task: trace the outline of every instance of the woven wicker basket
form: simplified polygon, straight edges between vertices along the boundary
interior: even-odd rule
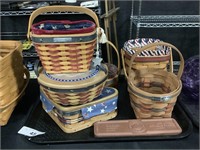
[[[90,68],[95,46],[97,42],[97,29],[99,25],[98,19],[95,13],[91,10],[87,8],[76,6],[48,6],[46,7],[42,7],[34,11],[31,15],[29,19],[28,31],[27,36],[29,38],[31,37],[36,50],[38,54],[43,66],[47,73],[63,73],[80,72],[84,72],[89,70]],[[35,18],[39,15],[43,13],[52,12],[56,11],[63,12],[69,11],[67,12],[74,12],[83,13],[91,17],[94,21],[96,26],[94,30],[88,33],[64,34],[35,34],[35,29],[32,33],[30,30],[33,22]]]
[[[55,103],[46,97],[44,93],[41,90],[41,99],[43,107],[45,110],[49,115],[58,125],[64,132],[69,133],[73,133],[82,130],[91,126],[96,122],[99,121],[108,120],[114,118],[117,114],[117,109],[118,91],[114,88],[107,87],[102,90],[102,94],[91,102],[82,105],[74,106],[62,106]]]
[[[121,50],[122,57],[122,61],[124,72],[128,73],[127,69],[128,69],[130,64],[132,64],[132,68],[133,70],[150,69],[154,69],[167,70],[167,68],[170,62],[172,64],[173,60],[171,56],[171,47],[160,44],[163,42],[158,39],[145,38],[137,39],[136,39],[125,42],[124,46]],[[137,56],[134,60],[134,62],[130,62],[131,56],[135,54],[135,52],[140,51],[138,50],[142,50],[142,53],[138,54]],[[174,65],[170,65],[172,68],[169,69],[173,70],[173,66]],[[127,74],[124,75],[127,76]]]
[[[10,97],[7,99],[7,103],[2,106],[0,106],[0,126],[3,126],[7,124],[11,115],[14,110],[15,106],[17,105],[24,93],[29,81],[30,75],[28,70],[24,67],[24,71],[23,76],[25,73],[25,76],[23,80],[20,82],[25,83],[22,86],[22,88],[18,94],[18,95],[13,98],[14,97]],[[10,95],[10,93],[8,92],[5,94]]]
[[[119,53],[116,47],[109,41],[107,41],[108,44],[112,46],[117,56],[117,66],[116,66],[113,64],[104,63],[107,65],[108,69],[108,78],[106,82],[106,85],[104,86],[111,87],[117,87],[118,83],[118,79],[120,72],[120,58]]]
[[[21,42],[17,41],[5,40],[0,40],[0,107],[6,105],[19,94],[23,87],[24,83],[24,71],[22,53],[22,46]]]
[[[93,100],[93,99],[101,94],[101,92],[105,85],[107,78],[108,74],[108,70],[106,66],[102,65],[101,67],[95,67],[88,71],[84,73],[78,73],[58,74],[49,74],[45,72],[45,70],[40,69],[39,73],[35,73],[38,74],[38,78],[37,78],[40,85],[40,90],[44,92],[44,93],[48,98],[56,103],[66,106],[69,105],[74,105],[83,104]]]
[[[128,71],[128,88],[130,99],[131,105],[134,111],[137,118],[144,118],[171,117],[174,106],[180,93],[182,89],[182,83],[180,79],[183,71],[184,65],[184,60],[182,55],[178,49],[174,46],[168,43],[161,42],[160,44],[167,46],[170,46],[173,50],[177,51],[180,57],[180,67],[177,75],[174,74],[174,73],[163,70],[156,69],[148,70],[143,69],[142,71],[140,70],[133,71],[131,68],[132,64],[130,62],[130,65]],[[135,57],[143,50],[138,50],[131,58],[131,62],[135,62],[134,61]]]

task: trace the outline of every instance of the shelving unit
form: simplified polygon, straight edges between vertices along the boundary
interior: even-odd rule
[[[131,20],[134,24],[135,25],[140,28],[140,27],[151,28],[163,28],[168,27],[166,28],[175,27],[200,27],[200,15],[166,15],[155,15],[153,16],[131,16]]]
[[[132,34],[134,26],[136,27],[136,38],[139,38],[140,28],[199,28],[200,26],[200,15],[141,15],[142,9],[142,0],[139,0],[138,9],[138,15],[134,15],[134,0],[132,0],[132,6],[130,20],[130,39],[134,37],[133,36]],[[174,69],[176,71],[181,62],[178,61],[173,61]]]
[[[139,36],[140,28],[182,28],[187,27],[185,28],[194,27],[200,27],[200,15],[141,15],[142,9],[142,0],[139,0],[139,2],[138,15],[136,16],[133,14],[134,10],[134,0],[132,0],[132,7],[130,19],[130,39],[132,36],[133,23],[135,25],[137,29],[136,33],[136,37],[138,37]]]
[[[31,13],[35,10],[20,10],[16,11],[2,11],[0,12],[0,16],[18,16],[31,15]],[[80,14],[82,13],[70,12],[65,11],[67,12],[63,12],[59,11],[61,12],[50,12],[42,14],[44,15],[53,15],[68,14]],[[100,13],[100,9],[98,8],[96,9],[90,9],[92,10],[97,14],[99,15]]]

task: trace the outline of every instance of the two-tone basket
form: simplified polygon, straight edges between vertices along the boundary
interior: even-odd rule
[[[47,7],[42,7],[34,11],[30,16],[29,21],[27,37],[32,39],[33,44],[38,54],[43,66],[47,73],[62,73],[81,72],[85,72],[90,69],[94,51],[97,43],[97,30],[99,26],[98,18],[94,12],[90,9],[78,6],[45,6]],[[91,17],[94,21],[94,22],[87,20],[71,21],[67,20],[63,20],[59,21],[51,20],[43,21],[39,23],[33,24],[33,22],[39,15],[45,13],[49,12],[67,12],[82,13],[87,15]]]
[[[118,92],[115,88],[107,87],[102,90],[102,91],[101,95],[92,101],[85,104],[74,106],[63,106],[59,105],[47,98],[43,92],[42,90],[40,98],[42,102],[43,106],[43,108],[48,114],[64,132],[69,133],[73,133],[88,128],[98,121],[103,121],[108,120],[114,118],[117,114],[117,110]]]
[[[130,64],[132,65],[132,69],[135,70],[154,69],[167,70],[168,65],[173,62],[171,55],[171,47],[163,45],[159,42],[163,42],[162,41],[158,39],[148,38],[136,38],[138,39],[127,40],[129,41],[125,42],[124,47],[121,49],[122,61],[124,72],[128,73],[127,69],[129,68]],[[137,55],[137,56],[132,63],[130,60],[131,58],[136,52],[141,50],[142,48],[142,52]],[[173,67],[173,65],[169,65],[172,67]],[[174,68],[170,68],[171,70]],[[124,75],[127,76],[127,74]]]
[[[128,76],[127,80],[128,84],[128,89],[130,98],[130,102],[133,109],[137,118],[154,118],[161,117],[159,118],[167,117],[167,118],[171,117],[174,106],[176,104],[177,98],[179,95],[182,89],[182,83],[180,79],[183,71],[184,65],[184,59],[180,51],[174,46],[168,43],[162,42],[160,42],[160,45],[168,46],[172,48],[172,50],[173,50],[177,51],[180,57],[180,66],[177,75],[172,72],[169,72],[165,70],[161,70],[157,69],[153,70],[144,70],[142,71],[138,70],[134,71],[131,69],[132,63],[130,63],[130,65],[128,69]],[[145,49],[141,49],[136,52],[131,58],[131,62],[134,62],[134,60],[138,54],[144,50]]]
[[[35,72],[38,76],[37,80],[40,85],[40,89],[47,97],[49,99],[53,101],[58,104],[66,106],[69,105],[77,105],[86,103],[91,101],[96,97],[100,95],[103,88],[104,88],[108,75],[108,71],[107,66],[103,65],[101,66],[97,66],[92,68],[88,71],[83,73],[79,73],[57,74],[51,74],[47,73],[44,69],[39,69],[39,73]]]

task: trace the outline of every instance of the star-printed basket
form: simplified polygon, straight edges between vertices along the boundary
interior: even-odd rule
[[[6,105],[18,95],[22,89],[24,84],[24,70],[22,54],[22,46],[21,42],[17,41],[9,40],[0,40],[0,107]]]
[[[46,97],[44,93],[41,90],[41,94],[40,98],[42,102],[43,108],[48,114],[64,132],[69,133],[73,133],[88,128],[98,121],[103,121],[108,120],[114,118],[117,114],[117,110],[118,92],[115,88],[107,87],[105,88],[104,88],[100,96],[96,98],[91,102],[84,104],[76,106],[62,106],[58,104],[57,104]]]
[[[168,65],[173,62],[171,55],[171,47],[163,45],[160,44],[161,40],[157,39],[147,38],[136,38],[138,39],[133,39],[126,42],[125,42],[124,46],[121,50],[122,57],[122,61],[124,72],[128,73],[127,68],[128,68],[131,63],[132,65],[132,69],[135,70],[152,69],[156,69],[167,70]],[[142,52],[139,54],[137,56],[134,60],[134,62],[131,62],[130,60],[132,55],[134,55],[137,51],[141,50],[142,48]],[[127,74],[124,75],[127,77]],[[171,67],[174,65],[170,65]]]
[[[93,100],[94,98],[99,96],[101,92],[105,85],[108,75],[108,71],[107,66],[103,65],[101,66],[97,66],[92,68],[88,71],[83,73],[78,73],[56,74],[51,74],[47,73],[44,69],[39,69],[39,74],[36,70],[35,72],[38,77],[37,79],[40,85],[40,90],[51,100],[58,104],[65,105],[63,106],[72,105],[77,105],[86,103]],[[37,66],[37,62],[36,65]]]
[[[177,75],[172,72],[169,72],[165,70],[153,69],[155,70],[141,70],[143,71],[138,70],[134,71],[131,69],[132,63],[130,63],[130,65],[128,69],[128,76],[127,80],[128,84],[128,89],[130,98],[130,102],[133,109],[137,118],[158,118],[158,117],[162,118],[166,117],[167,118],[171,117],[174,106],[176,104],[177,98],[179,95],[182,89],[182,83],[180,79],[183,72],[184,64],[184,59],[180,51],[174,46],[168,43],[162,42],[159,44],[166,46],[170,46],[173,50],[177,51],[180,57],[180,66]],[[139,53],[143,51],[144,50],[138,50],[131,58],[131,62],[134,62],[134,60]]]
[[[51,73],[53,74],[60,73],[83,72],[87,71],[90,69],[94,51],[97,43],[97,30],[99,26],[99,22],[97,17],[95,13],[90,9],[78,6],[69,6],[50,6],[42,7],[34,11],[30,16],[29,21],[27,37],[32,39],[33,44],[38,54],[43,66],[47,73]],[[33,22],[40,14],[49,12],[67,12],[82,13],[87,15],[93,19],[93,21],[85,20],[70,21],[68,20],[49,20],[43,21],[39,23],[33,24]]]

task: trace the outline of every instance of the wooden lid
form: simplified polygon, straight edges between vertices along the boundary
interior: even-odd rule
[[[46,73],[43,69],[40,73],[38,79],[39,84],[50,88],[59,89],[75,89],[84,88],[102,82],[106,80],[108,75],[108,70],[106,66],[104,65],[100,66],[102,67],[96,66],[98,67],[94,67],[88,71],[83,73],[76,73],[58,74],[50,74]]]

